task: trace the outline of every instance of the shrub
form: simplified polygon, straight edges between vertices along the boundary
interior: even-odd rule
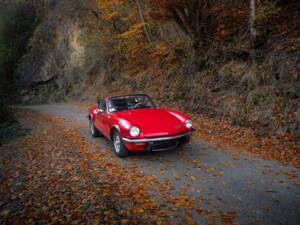
[[[11,118],[9,117],[11,117],[9,112],[9,108],[4,101],[0,100],[0,124],[7,122],[11,122]]]

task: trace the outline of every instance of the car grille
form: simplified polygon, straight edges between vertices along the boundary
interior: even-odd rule
[[[156,141],[148,143],[147,150],[151,151],[158,151],[169,150],[177,147],[182,144],[187,142],[188,141],[188,137],[186,136],[183,137],[171,140],[160,141]]]

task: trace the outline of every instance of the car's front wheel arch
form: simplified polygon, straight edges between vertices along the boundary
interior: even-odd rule
[[[110,133],[110,137],[112,141],[113,139],[114,132],[118,132],[122,137],[120,129],[118,128],[120,127],[115,126],[111,128]]]
[[[114,132],[118,131],[114,126],[110,131],[110,137],[112,141],[113,139]]]
[[[115,153],[118,157],[125,157],[129,155],[130,153],[127,149],[122,140],[122,137],[120,133],[117,128],[113,128],[112,131],[111,139],[112,141],[112,147]],[[116,141],[117,139],[117,143],[116,145]]]

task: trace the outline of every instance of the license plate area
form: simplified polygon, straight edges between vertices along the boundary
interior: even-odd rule
[[[176,148],[180,145],[187,142],[188,141],[188,137],[187,136],[179,138],[170,140],[158,141],[149,142],[147,148],[148,151],[159,151],[170,150]]]

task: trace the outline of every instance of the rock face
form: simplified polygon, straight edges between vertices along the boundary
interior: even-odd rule
[[[28,85],[34,85],[47,82],[53,79],[57,75],[58,69],[56,65],[56,59],[52,56],[47,55],[47,56],[43,55],[39,57],[38,55],[33,55],[36,53],[33,53],[25,55],[20,66],[20,71],[17,75],[16,79],[17,79],[18,83]]]
[[[46,82],[56,78],[60,79],[65,78],[69,75],[69,78],[73,77],[69,73],[74,67],[79,68],[83,67],[85,58],[84,51],[85,47],[79,41],[81,32],[77,21],[70,21],[62,27],[58,24],[42,24],[39,26],[46,26],[53,31],[55,30],[55,34],[50,37],[47,37],[48,33],[43,33],[43,30],[37,30],[31,43],[33,47],[30,52],[25,55],[20,65],[19,73],[17,75],[18,82],[24,83],[28,85],[32,85]],[[49,23],[49,21],[45,22]]]
[[[63,99],[75,89],[82,84],[82,80],[84,80],[91,69],[95,69],[98,58],[93,56],[90,52],[99,52],[99,44],[95,44],[95,40],[89,37],[89,32],[88,28],[84,23],[84,12],[79,11],[76,7],[77,1],[67,0],[65,1],[57,1],[57,4],[53,10],[48,12],[46,16],[36,29],[30,41],[30,50],[22,59],[15,75],[16,82],[21,85],[27,87],[21,91],[23,97],[22,102],[38,102],[58,100]]]

